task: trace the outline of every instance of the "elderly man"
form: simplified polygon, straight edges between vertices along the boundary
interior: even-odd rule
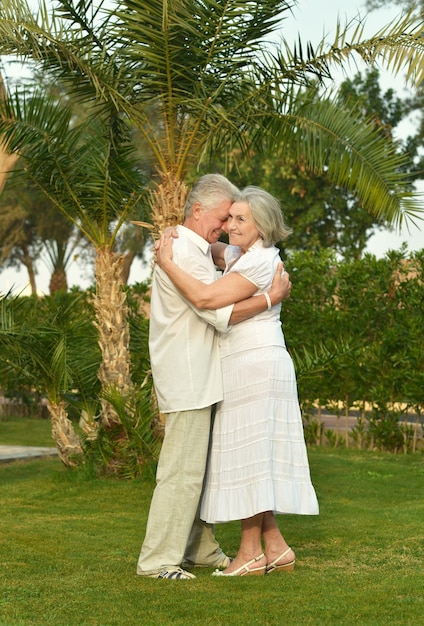
[[[155,267],[153,279],[151,301],[149,345],[153,379],[160,411],[166,415],[165,433],[157,470],[157,484],[152,498],[145,537],[137,564],[137,575],[162,579],[192,580],[195,576],[181,567],[199,566],[225,568],[231,563],[215,539],[213,526],[200,521],[198,511],[207,460],[213,406],[223,398],[218,332],[226,332],[228,325],[242,321],[268,308],[268,296],[274,305],[289,295],[291,285],[286,273],[281,277],[279,272],[267,297],[257,296],[215,311],[197,310],[184,299],[159,267]],[[179,226],[173,249],[174,262],[203,282],[212,282],[218,277],[211,255],[209,244],[215,243],[226,228],[229,211],[238,189],[223,176],[209,173],[197,181],[187,198],[183,226]]]

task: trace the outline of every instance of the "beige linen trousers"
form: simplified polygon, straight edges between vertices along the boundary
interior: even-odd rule
[[[165,434],[157,470],[157,483],[152,498],[146,532],[137,565],[137,575],[147,575],[180,565],[184,561],[199,564],[213,566],[222,560],[223,553],[214,536],[213,526],[200,520],[198,512],[206,466],[211,426],[211,407],[201,409],[168,413],[166,417]]]

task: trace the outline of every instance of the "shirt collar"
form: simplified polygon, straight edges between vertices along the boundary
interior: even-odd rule
[[[263,241],[260,237],[248,250],[248,252],[253,250],[263,248]]]
[[[198,246],[205,255],[208,254],[210,248],[210,244],[202,237],[190,229],[181,225],[177,225],[177,229],[182,235],[182,233],[194,243]]]

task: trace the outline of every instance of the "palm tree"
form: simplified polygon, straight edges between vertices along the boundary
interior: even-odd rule
[[[107,115],[102,112],[77,126],[72,126],[72,111],[67,107],[52,101],[34,91],[27,101],[21,102],[19,96],[5,103],[3,120],[8,129],[7,136],[26,163],[25,173],[68,218],[93,246],[96,252],[96,291],[93,297],[102,356],[99,377],[104,388],[116,385],[124,395],[132,389],[130,373],[129,333],[125,294],[122,288],[121,258],[114,251],[115,239],[123,221],[137,207],[143,186],[143,181],[129,142],[127,125],[121,121],[117,112],[113,110]],[[119,422],[112,405],[103,399],[101,416],[104,427],[109,427]],[[26,141],[31,134],[31,141]]]
[[[73,424],[68,416],[67,395],[72,395],[72,390],[76,388],[80,395],[91,394],[96,383],[95,368],[99,360],[91,321],[81,296],[65,303],[59,304],[48,298],[39,303],[34,299],[14,297],[12,298],[0,297],[0,372],[4,381],[13,376],[14,384],[23,384],[29,389],[35,390],[45,396],[51,420],[52,435],[57,447],[60,458],[67,467],[74,467],[82,452],[80,438],[75,432]]]
[[[105,436],[108,432],[95,426],[100,395],[99,390],[100,384],[96,374],[101,356],[93,323],[93,311],[87,293],[71,294],[62,293],[40,299],[0,296],[0,379],[6,390],[14,392],[23,388],[30,393],[36,393],[46,398],[51,420],[52,435],[63,463],[71,468],[84,462],[94,470],[125,477],[132,477],[138,474],[146,462],[157,458],[160,441],[152,429],[153,413],[149,385],[141,362],[135,365],[139,375],[140,383],[132,396],[124,397],[119,390],[111,387],[103,393],[122,421],[121,432],[115,432],[119,437],[112,438]],[[147,340],[145,320],[133,314],[131,318],[132,328],[132,341],[140,360]],[[69,407],[81,413],[80,425],[83,429],[81,437],[75,432],[74,423],[69,417]],[[125,441],[122,437],[122,430],[126,435]]]
[[[247,152],[255,141],[263,150],[264,144],[285,147],[289,141],[312,169],[326,169],[333,182],[348,187],[360,197],[369,209],[396,221],[419,207],[403,188],[404,180],[397,169],[402,160],[390,142],[378,141],[369,126],[335,100],[327,98],[318,105],[305,99],[303,89],[311,78],[329,78],[331,66],[341,67],[356,55],[370,65],[376,61],[396,73],[402,71],[411,84],[420,84],[424,67],[421,23],[409,14],[382,29],[373,37],[364,39],[362,25],[349,30],[338,27],[334,41],[329,45],[324,41],[314,49],[300,44],[292,52],[284,39],[279,49],[263,48],[266,36],[277,30],[286,11],[292,10],[293,3],[281,0],[210,2],[195,0],[122,0],[115,3],[105,0],[57,0],[54,20],[49,18],[45,2],[37,19],[31,15],[24,0],[6,0],[0,13],[1,52],[31,59],[63,83],[75,98],[97,103],[96,112],[113,108],[135,123],[147,146],[157,172],[152,202],[153,220],[158,230],[163,224],[179,220],[187,173],[211,148],[224,146],[228,155],[236,144]],[[156,113],[152,123],[152,107]]]
[[[44,256],[49,263],[49,269],[51,273],[49,288],[50,293],[60,290],[67,290],[67,279],[66,270],[82,239],[80,231],[61,213],[57,209],[35,185],[29,182],[17,166],[11,173],[5,187],[0,196],[0,259],[10,265],[24,265],[27,269],[32,295],[37,296],[35,273],[35,262]],[[13,181],[15,176],[19,177],[17,181]]]
[[[240,147],[244,159],[251,149],[284,151],[290,146],[309,168],[319,172],[325,169],[331,181],[352,190],[369,210],[393,223],[418,210],[420,205],[405,189],[406,178],[398,170],[407,159],[397,154],[394,145],[378,137],[372,123],[366,124],[354,107],[350,110],[337,98],[324,98],[318,104],[313,94],[308,100],[306,89],[312,79],[330,78],[330,65],[341,66],[357,54],[370,65],[376,60],[396,72],[404,70],[411,81],[420,84],[424,67],[423,60],[422,25],[408,16],[385,28],[370,39],[363,40],[363,27],[359,26],[352,33],[338,26],[335,39],[330,46],[323,41],[315,51],[308,45],[304,54],[301,44],[292,52],[284,39],[280,49],[273,52],[264,50],[264,38],[276,29],[282,16],[293,6],[292,2],[256,1],[204,2],[193,0],[181,2],[150,2],[123,0],[116,11],[116,31],[117,53],[125,55],[134,68],[136,89],[122,106],[134,120],[156,160],[158,174],[152,204],[152,218],[156,231],[180,219],[187,174],[207,153],[222,148],[224,159]],[[149,122],[149,109],[153,102],[163,123],[154,127]]]
[[[69,220],[94,247],[96,254],[96,291],[93,298],[102,358],[98,374],[104,393],[100,394],[101,409],[99,422],[105,428],[115,431],[122,421],[107,396],[108,389],[118,388],[123,396],[135,397],[130,372],[129,330],[126,297],[123,287],[120,255],[115,252],[115,240],[124,220],[137,208],[144,188],[144,180],[137,163],[134,147],[131,143],[131,127],[112,101],[98,101],[96,110],[75,125],[71,106],[64,104],[42,90],[34,89],[24,97],[17,92],[3,102],[1,117],[5,137],[12,154],[18,154],[25,164],[24,173]],[[67,433],[61,435],[57,428],[54,432],[58,445],[62,437],[69,438]],[[93,107],[96,103],[92,93],[90,102]]]
[[[3,0],[0,10],[0,55],[15,55],[31,61],[65,87],[70,105],[52,101],[35,90],[24,98],[18,93],[1,105],[0,134],[9,153],[21,155],[30,178],[81,231],[96,249],[96,287],[95,304],[102,360],[99,376],[104,387],[118,387],[125,396],[131,389],[128,327],[119,256],[115,249],[116,236],[124,221],[133,213],[143,220],[144,180],[136,164],[132,131],[134,126],[147,147],[146,154],[157,174],[151,181],[148,198],[155,233],[179,221],[187,190],[187,174],[209,153],[219,149],[228,156],[236,147],[245,158],[251,149],[283,151],[288,145],[315,172],[327,170],[330,180],[353,191],[368,209],[394,223],[419,210],[418,200],[406,189],[407,177],[401,170],[406,158],[396,153],[396,145],[377,133],[372,122],[364,124],[362,117],[330,96],[318,103],[307,100],[308,81],[330,77],[330,67],[344,65],[356,54],[372,65],[376,60],[395,72],[404,71],[411,84],[422,82],[424,67],[423,26],[408,15],[383,29],[372,38],[364,39],[360,25],[353,32],[339,27],[333,44],[321,43],[314,52],[309,45],[291,50],[284,41],[279,49],[264,48],[267,36],[279,27],[282,16],[296,3],[279,0],[167,0],[122,0],[115,3],[105,0],[58,0],[51,16],[44,1],[37,16],[33,16],[24,0]],[[73,127],[71,103],[89,103],[87,119]],[[106,426],[120,421],[110,402],[103,400],[102,421]]]

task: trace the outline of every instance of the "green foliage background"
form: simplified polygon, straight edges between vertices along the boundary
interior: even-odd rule
[[[381,260],[369,254],[358,260],[339,260],[331,250],[323,249],[317,252],[301,251],[288,256],[284,261],[293,284],[291,298],[283,303],[281,316],[287,347],[294,359],[297,371],[300,400],[306,422],[314,421],[318,406],[339,415],[355,408],[367,421],[367,437],[360,420],[352,435],[361,446],[399,452],[415,449],[414,430],[405,420],[409,414],[414,414],[419,423],[424,403],[424,357],[421,322],[424,318],[423,251],[408,255],[405,250],[391,251]],[[90,294],[75,290],[70,293],[59,293],[42,299],[6,297],[2,300],[0,374],[0,389],[7,395],[20,398],[29,403],[38,401],[49,386],[70,405],[70,417],[77,419],[82,408],[94,416],[98,410],[99,384],[96,376],[100,361]],[[127,287],[130,315],[132,375],[136,387],[144,389],[140,401],[146,402],[146,425],[151,404],[148,398],[152,385],[148,350],[148,283]],[[307,432],[308,443],[318,443],[320,433]],[[121,406],[122,421],[126,420],[125,407]]]
[[[328,249],[317,253],[299,252],[288,258],[286,263],[293,285],[290,299],[283,303],[282,319],[288,347],[296,353],[305,349],[312,352],[319,344],[337,352],[337,346],[347,342],[352,349],[328,363],[322,372],[299,377],[300,397],[305,400],[319,399],[324,404],[329,400],[345,400],[347,396],[351,405],[365,401],[371,403],[404,403],[411,409],[418,410],[424,399],[424,353],[422,349],[422,322],[424,311],[424,296],[423,273],[424,251],[408,255],[403,251],[391,251],[381,260],[369,254],[358,260],[340,262]]]

